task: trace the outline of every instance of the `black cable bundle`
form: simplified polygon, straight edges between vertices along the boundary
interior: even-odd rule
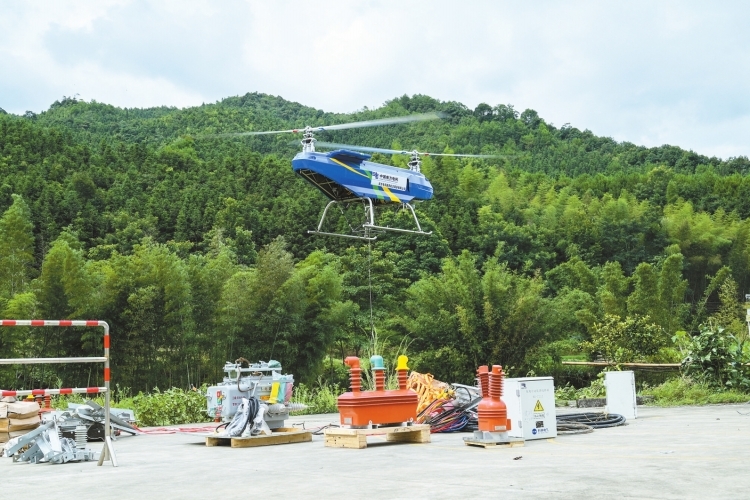
[[[252,426],[252,423],[256,416],[260,408],[260,402],[257,397],[254,396],[249,398],[243,398],[243,402],[238,409],[233,418],[226,426],[226,432],[228,436],[235,437],[240,436],[248,425]],[[245,401],[247,401],[247,406],[245,406]],[[221,427],[220,425],[217,430]]]
[[[624,424],[627,420],[622,415],[609,413],[586,412],[584,413],[558,414],[556,418],[557,424],[557,430],[559,434],[570,434],[587,433],[591,432],[595,429],[619,426]]]
[[[431,425],[431,433],[439,433],[476,430],[477,423],[476,406],[481,398],[464,405],[460,404],[457,400],[453,399],[446,400],[442,399],[434,401],[418,415],[417,420],[418,422]]]

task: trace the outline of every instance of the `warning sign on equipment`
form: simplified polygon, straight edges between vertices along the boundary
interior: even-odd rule
[[[544,412],[544,408],[543,407],[540,400],[537,400],[536,404],[533,411],[536,412]]]

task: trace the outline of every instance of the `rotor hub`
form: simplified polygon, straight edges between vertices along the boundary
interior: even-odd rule
[[[421,172],[421,160],[420,153],[415,150],[411,152],[410,160],[407,164],[410,170],[417,172]]]
[[[314,134],[311,127],[307,126],[304,130],[303,135],[303,139],[301,140],[301,144],[304,152],[315,152],[315,145],[316,139],[314,138]]]

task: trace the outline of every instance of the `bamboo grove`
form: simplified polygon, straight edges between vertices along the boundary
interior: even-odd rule
[[[750,162],[744,157],[721,160],[671,146],[647,148],[596,136],[590,131],[547,123],[532,109],[519,113],[511,105],[480,105],[475,109],[422,96],[396,98],[377,109],[345,114],[327,113],[267,95],[249,94],[194,108],[123,109],[64,97],[41,114],[11,115],[0,111],[0,315],[6,318],[94,318],[108,321],[112,329],[113,381],[137,391],[215,382],[225,359],[276,359],[304,381],[342,380],[341,358],[375,349],[408,352],[416,368],[446,380],[467,382],[477,364],[501,362],[517,373],[551,374],[565,355],[603,355],[624,360],[679,361],[682,354],[675,338],[694,335],[710,317],[740,336],[746,335],[741,301],[750,286]],[[504,155],[491,160],[427,159],[422,169],[435,187],[436,198],[417,207],[432,237],[386,236],[371,245],[307,237],[325,203],[323,196],[292,173],[289,160],[298,148],[288,137],[226,138],[221,133],[352,121],[436,110],[447,116],[440,121],[329,133],[331,141],[380,147]],[[102,352],[98,332],[74,329],[0,329],[1,357],[84,356]],[[75,365],[2,368],[0,386],[7,388],[95,384],[99,374]],[[403,167],[407,158],[376,156],[375,160]],[[373,345],[371,315],[379,343]]]

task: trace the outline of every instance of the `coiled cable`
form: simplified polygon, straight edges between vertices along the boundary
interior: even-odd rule
[[[625,424],[626,420],[624,416],[618,414],[601,412],[585,412],[583,413],[557,414],[556,421],[558,434],[576,434],[589,433],[596,429],[619,426]]]

